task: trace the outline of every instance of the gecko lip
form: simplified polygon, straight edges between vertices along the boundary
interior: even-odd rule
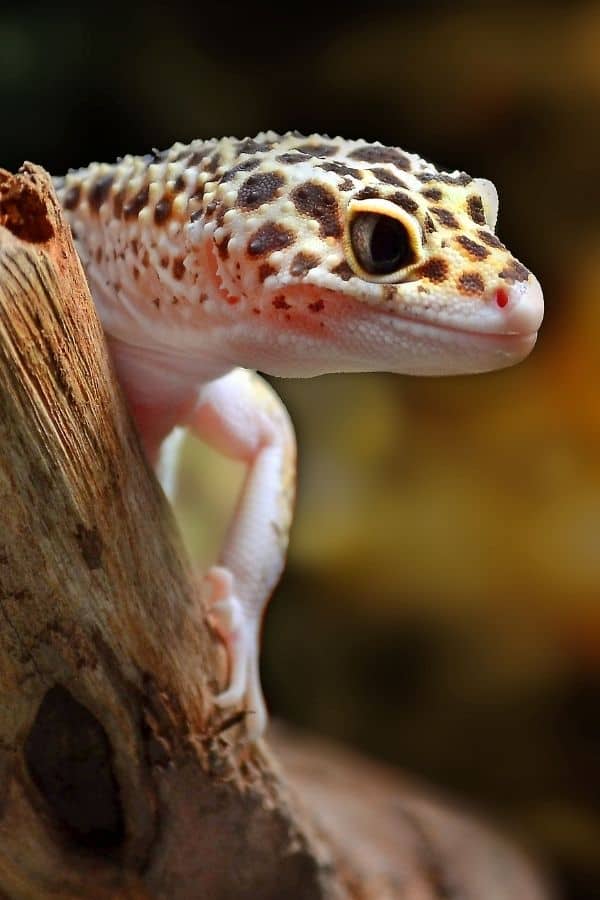
[[[471,330],[446,323],[390,316],[387,321],[397,336],[401,353],[400,365],[396,368],[394,349],[387,353],[387,346],[382,350],[381,357],[385,364],[381,369],[401,372],[405,374],[430,375],[464,375],[496,370],[511,366],[525,359],[534,348],[537,338],[537,331],[526,333],[498,333],[481,330]]]
[[[403,312],[393,316],[398,321],[413,322],[436,330],[503,342],[507,344],[525,342],[535,338],[543,320],[544,306],[542,289],[536,277],[531,273],[527,281],[512,285],[507,291],[508,300],[505,308],[493,307],[490,301],[479,321],[473,320],[473,328],[468,319],[454,321],[447,319],[432,320],[423,316],[407,315]]]
[[[398,327],[414,326],[432,334],[446,335],[450,337],[454,335],[458,338],[464,338],[481,342],[482,345],[496,344],[499,348],[504,347],[508,348],[522,346],[533,345],[537,339],[538,329],[524,332],[504,331],[494,331],[463,328],[446,322],[437,322],[421,318],[398,315],[391,317],[393,322],[398,323]]]

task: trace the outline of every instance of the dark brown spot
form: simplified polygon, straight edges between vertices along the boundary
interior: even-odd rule
[[[228,246],[231,237],[231,233],[227,233],[218,241],[216,241],[217,250],[220,258],[223,259],[227,259],[229,255]]]
[[[125,192],[124,189],[120,189],[113,197],[113,210],[115,218],[120,219],[123,212],[123,208]]]
[[[475,223],[479,225],[485,225],[486,222],[482,200],[480,196],[472,195],[467,198],[467,209],[470,216]]]
[[[293,243],[295,236],[293,232],[274,222],[268,222],[260,227],[251,237],[247,246],[247,251],[250,256],[259,256],[279,250],[283,249]]]
[[[147,249],[145,249],[142,258],[142,264],[146,267],[148,267],[150,262],[149,258],[149,254]]]
[[[308,304],[308,308],[314,313],[318,313],[324,309],[324,301],[321,299]]]
[[[347,262],[344,260],[337,265],[331,270],[332,274],[336,275],[344,281],[347,281],[355,275],[355,274]]]
[[[317,164],[319,168],[341,175],[350,177],[359,180],[363,179],[360,170],[335,160],[329,161]]]
[[[286,310],[291,308],[290,304],[288,304],[283,295],[277,295],[272,302],[273,307],[280,309]]]
[[[134,266],[132,272],[133,270],[133,276],[136,281],[139,279],[140,272],[137,266]]]
[[[172,272],[175,279],[180,280],[184,277],[185,271],[184,261],[182,257],[176,257],[173,261],[172,268]]]
[[[418,179],[423,183],[427,183],[431,181],[437,181],[443,184],[465,186],[473,181],[472,177],[463,172],[460,172],[455,175],[451,175],[447,173],[438,172],[436,173],[422,173],[417,175]]]
[[[459,289],[464,293],[472,295],[478,295],[483,293],[485,289],[485,285],[482,277],[477,272],[466,272],[461,275],[458,280]]]
[[[485,247],[464,235],[461,235],[456,238],[456,242],[465,249],[472,258],[479,260],[485,260],[489,255],[489,250]]]
[[[373,167],[370,171],[377,177],[379,181],[395,186],[401,187],[405,189],[408,187],[403,180],[388,170],[380,167]]]
[[[100,263],[103,257],[103,252],[101,247],[100,246],[96,248],[95,255],[95,259],[97,263]]]
[[[319,222],[321,237],[339,237],[342,233],[342,228],[339,209],[336,195],[331,189],[315,182],[307,182],[300,185],[293,190],[290,196],[299,212],[312,218]]]
[[[422,278],[425,278],[434,283],[440,283],[446,280],[448,273],[448,263],[443,259],[434,257],[423,264],[415,271],[416,275]]]
[[[221,159],[221,154],[217,151],[212,155],[208,161],[204,166],[205,170],[211,173],[215,173],[219,166]]]
[[[189,220],[193,223],[200,219],[204,213],[203,209],[199,209],[192,214]]]
[[[418,211],[419,207],[418,203],[407,195],[401,192],[395,192],[389,199],[394,203],[399,206],[407,212],[411,214],[415,214]]]
[[[423,225],[425,233],[432,233],[438,230],[430,215],[426,214],[424,218],[424,225]]]
[[[173,199],[171,195],[165,194],[157,203],[154,212],[154,220],[157,225],[163,225],[170,217],[172,209],[172,203]]]
[[[189,167],[198,166],[213,149],[213,146],[211,145],[199,151],[195,151],[187,158],[186,162],[186,166]],[[178,158],[182,158],[186,155],[187,151],[186,149]]]
[[[183,174],[180,174],[177,178],[174,183],[174,188],[173,188],[176,193],[179,193],[185,189],[186,185],[186,180]]]
[[[112,186],[115,177],[111,174],[108,174],[95,181],[89,191],[88,198],[89,205],[93,210],[98,211],[107,198]]]
[[[125,205],[123,209],[125,219],[134,218],[138,216],[140,212],[146,205],[148,201],[149,191],[148,184],[138,191],[138,193],[129,201]]]
[[[256,167],[260,164],[260,160],[256,158],[250,158],[237,164],[225,172],[220,179],[220,183],[225,183],[235,178],[238,172],[249,171]]]
[[[310,157],[305,153],[301,153],[297,151],[293,151],[280,154],[275,158],[279,161],[285,164],[293,164],[302,162],[306,161]]]
[[[190,198],[193,200],[200,201],[203,199],[205,188],[205,184],[201,182],[197,184],[196,188]]]
[[[453,184],[463,186],[470,184],[474,179],[466,173],[462,172],[454,176],[449,175],[441,176],[440,174],[440,180],[444,183]]]
[[[294,257],[290,266],[290,273],[292,276],[300,278],[305,276],[310,270],[318,265],[319,261],[318,257],[314,254],[305,252],[299,252]]]
[[[423,189],[422,193],[424,197],[434,202],[438,202],[442,199],[443,195],[441,190],[437,188],[431,187],[432,188]]]
[[[63,207],[68,210],[73,210],[78,206],[81,195],[81,184],[74,184],[68,188],[64,195],[63,202]]]
[[[278,273],[278,269],[269,263],[262,263],[258,270],[259,281],[263,282],[271,275]]]
[[[308,142],[298,146],[296,149],[301,152],[309,154],[310,156],[319,157],[325,157],[333,155],[338,152],[339,148],[335,145],[323,143],[314,143]]]
[[[482,241],[483,241],[489,246],[496,249],[506,249],[502,242],[498,238],[496,235],[490,232],[482,230],[478,230],[478,235]]]
[[[516,260],[513,260],[510,265],[504,268],[499,274],[500,277],[511,283],[516,282],[525,281],[528,279],[530,272],[526,267]]]
[[[237,144],[237,150],[238,154],[247,153],[256,153],[269,151],[272,145],[272,142],[257,142],[253,139],[247,138]]]
[[[349,191],[353,189],[356,183],[349,177],[344,177],[339,181],[338,186],[339,191]]]
[[[381,192],[375,188],[366,186],[362,189],[356,194],[355,199],[361,200],[366,199],[381,198]]]
[[[152,302],[154,302],[153,303],[157,309],[160,308],[160,299],[157,297],[155,297]]]
[[[459,225],[453,213],[441,207],[432,207],[431,211],[437,218],[441,224],[449,228],[458,228]]]
[[[169,260],[168,256],[163,255],[160,259],[160,264],[162,268],[167,268],[169,264]]]
[[[393,163],[399,168],[405,171],[410,171],[411,166],[409,158],[404,153],[397,149],[389,147],[372,145],[367,145],[356,149],[349,154],[349,158],[372,163]]]
[[[258,208],[262,204],[270,201],[276,197],[285,180],[283,176],[276,172],[268,172],[266,173],[257,173],[249,177],[240,188],[237,198],[237,205],[241,207],[249,210]]]

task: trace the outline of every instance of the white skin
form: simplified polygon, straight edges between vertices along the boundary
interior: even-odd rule
[[[247,732],[250,739],[258,737],[266,727],[267,713],[260,683],[259,666],[260,632],[264,609],[281,575],[284,565],[294,500],[296,445],[293,427],[286,409],[270,386],[254,371],[237,367],[222,376],[192,385],[186,377],[167,394],[143,372],[140,357],[120,342],[110,342],[114,361],[144,438],[146,449],[169,499],[174,499],[179,454],[186,428],[221,454],[246,465],[247,472],[238,502],[216,564],[210,567],[204,576],[204,598],[212,626],[226,645],[229,661],[229,685],[214,701],[220,706],[229,707],[244,703],[248,715]],[[145,384],[143,396],[139,396],[135,385]],[[151,419],[152,427],[143,427]]]

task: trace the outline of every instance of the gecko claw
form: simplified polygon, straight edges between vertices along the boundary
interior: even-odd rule
[[[256,740],[263,733],[267,720],[267,713],[260,683],[258,660],[259,644],[257,623],[246,615],[243,604],[234,589],[234,579],[232,573],[224,567],[212,566],[205,578],[205,584],[208,595],[208,615],[210,624],[224,643],[228,653],[230,677],[228,687],[214,697],[215,704],[223,708],[237,706],[243,702],[247,713],[247,733],[250,741]]]

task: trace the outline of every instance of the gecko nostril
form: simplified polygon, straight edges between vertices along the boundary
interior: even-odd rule
[[[508,291],[504,288],[498,288],[496,292],[496,303],[499,308],[505,308],[509,302],[509,298]]]
[[[500,327],[504,333],[517,334],[529,334],[538,330],[541,324],[543,316],[543,297],[541,288],[536,278],[531,274],[526,283],[522,282],[499,287],[495,291],[494,297],[497,308],[500,312]]]

